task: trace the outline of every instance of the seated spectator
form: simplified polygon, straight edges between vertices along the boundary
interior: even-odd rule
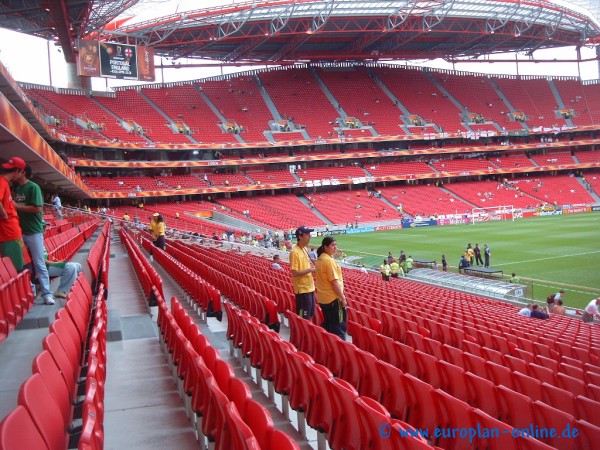
[[[563,301],[562,300],[558,300],[553,308],[551,308],[550,312],[554,315],[566,315],[566,309],[563,305]]]
[[[548,306],[549,307],[551,308],[559,300],[561,300],[564,294],[564,292],[565,291],[561,290],[553,296],[551,300],[550,295],[547,300]]]
[[[549,310],[548,306],[547,306],[543,308],[539,308],[539,305],[535,304],[533,304],[531,312],[530,317],[534,318],[543,319],[549,319]]]
[[[584,310],[582,320],[587,323],[593,322],[594,317],[600,318],[600,297],[593,300],[588,304]]]
[[[74,262],[58,261],[54,261],[46,259],[46,264],[48,268],[49,277],[60,277],[60,283],[58,289],[54,294],[54,298],[60,298],[65,299],[72,286],[80,272],[82,272],[82,268],[81,264]]]
[[[280,259],[279,255],[274,255],[273,257],[273,261],[272,268],[275,270],[282,270],[282,266],[280,264]]]
[[[521,309],[518,313],[518,315],[529,317],[531,316],[532,306],[534,305],[528,304],[527,306]]]
[[[463,254],[460,259],[458,267],[458,271],[459,273],[463,273],[463,269],[468,268],[468,262],[465,255]]]
[[[520,283],[520,279],[513,271],[511,278],[509,279],[509,283],[515,284],[519,284]]]

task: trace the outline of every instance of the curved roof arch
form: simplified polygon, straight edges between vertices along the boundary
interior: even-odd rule
[[[157,55],[178,59],[183,57],[209,59],[226,62],[342,61],[400,59],[424,59],[462,57],[475,57],[487,54],[516,51],[532,52],[541,48],[584,45],[600,41],[600,21],[584,9],[543,0],[405,0],[397,1],[379,0],[262,0],[194,10],[121,26],[115,31],[105,31],[100,35],[107,40],[153,46]]]

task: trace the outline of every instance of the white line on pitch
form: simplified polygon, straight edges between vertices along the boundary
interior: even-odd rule
[[[562,259],[570,257],[581,256],[596,254],[600,253],[600,251],[594,251],[592,252],[588,252],[575,254],[561,255],[554,256],[521,261],[515,261],[508,263],[498,264],[494,264],[494,267],[501,266],[505,266],[514,264],[518,264],[534,262],[555,259]]]

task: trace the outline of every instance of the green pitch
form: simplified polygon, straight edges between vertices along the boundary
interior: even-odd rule
[[[414,258],[437,260],[441,268],[441,255],[445,254],[451,269],[455,271],[460,258],[468,243],[477,244],[483,249],[483,244],[487,244],[491,249],[490,267],[503,270],[507,280],[514,271],[521,279],[521,283],[529,285],[528,294],[537,300],[545,300],[548,295],[562,289],[565,293],[564,301],[566,306],[582,308],[593,298],[600,296],[600,214],[590,213],[525,219],[480,223],[473,225],[457,225],[420,228],[337,236],[338,246],[348,255],[363,255],[366,266],[379,266],[389,250],[397,258],[401,250]],[[313,239],[311,243],[316,245],[319,240]]]

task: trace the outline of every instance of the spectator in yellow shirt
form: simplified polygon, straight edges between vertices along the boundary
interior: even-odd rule
[[[323,239],[322,244],[317,250],[318,258],[315,264],[315,269],[317,296],[317,301],[323,313],[324,319],[322,325],[328,332],[338,335],[340,338],[345,340],[346,328],[346,298],[344,292],[344,287],[342,271],[338,263],[332,258],[337,250],[337,241],[333,238],[329,236]]]

